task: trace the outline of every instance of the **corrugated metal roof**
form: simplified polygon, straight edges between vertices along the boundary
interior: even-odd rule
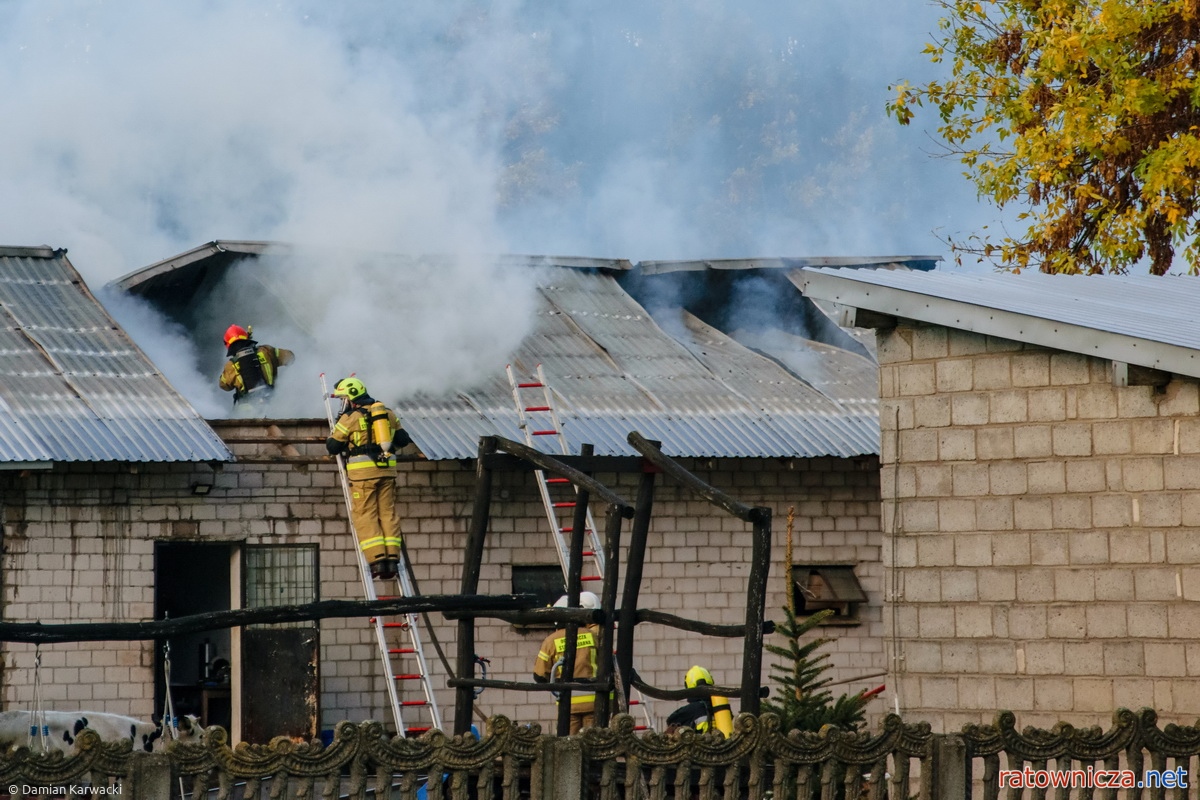
[[[573,453],[584,442],[593,444],[598,455],[633,455],[625,438],[631,429],[662,442],[664,451],[673,456],[726,457],[781,457],[848,456],[877,453],[879,433],[876,407],[875,365],[864,357],[844,352],[832,368],[823,364],[828,352],[784,333],[775,345],[779,356],[754,351],[680,309],[674,318],[653,318],[607,273],[560,268],[540,286],[536,328],[513,355],[514,368],[521,377],[531,376],[540,362],[557,397],[556,407]],[[397,403],[397,410],[424,453],[432,459],[474,457],[479,436],[494,432],[520,440],[511,389],[499,368],[495,377],[482,386],[453,398],[421,398]],[[835,382],[840,370],[854,388],[863,390],[855,402],[847,403],[822,393],[818,386]],[[820,365],[811,384],[783,365],[789,363],[793,370],[803,363]]]
[[[1050,347],[1168,369],[1185,374],[1200,375],[1200,285],[1200,279],[1191,276],[1053,275],[1031,272],[1018,275],[989,273],[860,271],[829,269],[806,269],[805,292],[844,304],[1040,344]],[[1045,320],[1060,326],[1045,328],[1022,321]],[[962,304],[955,319],[949,304]],[[911,298],[898,307],[899,298]]]
[[[233,457],[218,437],[134,344],[93,297],[63,252],[44,248],[4,248],[0,257],[0,463],[60,461],[228,461]]]
[[[601,456],[634,454],[624,439],[632,429],[661,442],[669,455],[709,457],[787,457],[850,456],[878,453],[877,367],[867,351],[834,325],[832,340],[801,324],[805,318],[831,326],[823,312],[808,308],[795,283],[800,265],[832,262],[822,259],[761,259],[721,262],[656,262],[651,270],[625,260],[523,255],[495,257],[500,268],[533,270],[539,283],[536,325],[510,359],[522,376],[530,376],[543,363],[572,451],[589,442]],[[522,440],[512,396],[501,364],[481,384],[441,397],[413,397],[392,403],[423,452],[433,460],[474,458],[480,436],[491,434]],[[286,256],[295,249],[277,243],[216,241],[121,278],[117,285],[161,307],[191,303],[194,294],[213,291],[226,271],[253,270],[263,254]],[[805,313],[786,320],[777,313],[758,313],[748,328],[724,305],[724,292],[741,281],[757,281],[770,272],[769,296],[787,307],[790,294]],[[636,299],[681,286],[719,300],[715,306],[694,313],[679,303],[655,306],[650,312]],[[877,259],[835,259],[836,264],[905,267],[932,262],[935,257],[885,257]],[[183,316],[177,321],[186,326],[201,324]],[[543,450],[554,450],[552,441],[540,441]],[[255,291],[271,291],[259,283]],[[270,311],[264,302],[260,317]]]

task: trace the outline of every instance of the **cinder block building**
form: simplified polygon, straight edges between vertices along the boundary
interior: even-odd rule
[[[1154,707],[1163,718],[1192,722],[1200,711],[1200,477],[1200,285],[1194,278],[1162,277],[930,274],[809,270],[802,282],[806,293],[839,306],[844,321],[876,329],[880,367],[884,614],[891,684],[904,713],[950,731],[967,722],[989,721],[997,708],[1015,710],[1023,724],[1106,723],[1115,707]]]
[[[41,324],[11,313],[8,327],[22,348],[0,358],[0,422],[47,446],[27,452],[0,447],[0,508],[4,540],[2,621],[54,623],[151,620],[224,610],[364,596],[336,469],[324,453],[324,419],[200,419],[96,303],[61,251],[10,250],[0,253],[0,309],[40,306],[44,283],[59,282],[100,321],[87,328],[59,310]],[[703,479],[747,504],[771,506],[775,515],[775,554],[767,616],[787,604],[782,570],[788,508],[795,508],[793,560],[803,581],[853,587],[830,599],[840,613],[830,628],[835,676],[853,690],[884,669],[876,369],[870,349],[834,324],[794,287],[802,261],[630,265],[627,261],[513,259],[506,267],[544,269],[533,330],[511,359],[526,375],[542,364],[572,450],[587,442],[604,458],[632,455],[623,437],[635,428]],[[178,712],[196,711],[252,742],[282,732],[308,737],[342,719],[388,718],[386,678],[370,627],[362,619],[327,619],[315,624],[260,626],[172,637],[169,651],[148,641],[42,645],[36,674],[32,644],[3,643],[2,699],[7,708],[29,707],[38,680],[46,704],[151,716],[170,694]],[[399,495],[404,534],[422,594],[457,593],[480,434],[522,435],[500,363],[485,384],[439,398],[382,398],[398,411],[417,445],[400,466]],[[671,484],[659,482],[641,604],[711,622],[743,621],[749,536],[745,527]],[[561,590],[561,576],[539,491],[527,472],[499,476],[481,588],[484,593],[540,592],[550,600]],[[220,242],[159,263],[121,281],[121,289],[147,298],[200,340],[210,333],[185,314],[192,298],[290,255],[266,244]],[[635,667],[652,684],[677,687],[690,664],[705,663],[720,681],[738,681],[741,640],[715,640],[641,624]],[[544,632],[481,620],[476,647],[493,677],[526,678]],[[125,448],[89,451],[23,378],[32,369],[59,383],[58,394],[96,413],[96,427]],[[547,696],[489,689],[477,702],[480,710],[531,722],[550,722],[554,707]],[[723,299],[741,282],[767,286],[779,302],[754,325],[734,326]],[[597,478],[630,497],[638,475],[599,472]],[[440,687],[447,677],[426,630],[422,632],[433,680]],[[164,402],[147,404],[128,378],[144,373]],[[880,259],[845,265],[932,267],[932,259]],[[454,627],[435,616],[433,631],[452,655]],[[100,385],[77,376],[110,364],[112,380]],[[93,329],[111,331],[112,341],[81,343]],[[448,709],[451,692],[439,688],[436,698]],[[62,361],[57,352],[72,352],[82,363]],[[117,411],[101,403],[119,396]]]

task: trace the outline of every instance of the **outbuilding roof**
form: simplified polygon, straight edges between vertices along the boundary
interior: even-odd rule
[[[626,260],[552,256],[503,256],[495,259],[499,269],[527,269],[537,276],[536,325],[509,358],[518,377],[528,379],[542,364],[573,453],[584,443],[593,444],[597,455],[633,455],[625,439],[631,429],[662,442],[665,453],[679,457],[779,457],[854,456],[878,453],[877,368],[869,348],[838,327],[797,289],[800,267],[826,259],[755,259],[634,264]],[[512,393],[501,362],[485,381],[435,397],[385,398],[403,418],[406,428],[429,459],[464,459],[476,456],[479,436],[493,434],[522,439]],[[294,248],[262,242],[215,241],[128,275],[114,285],[148,300],[185,326],[196,325],[183,311],[198,294],[224,291],[229,271],[254,270],[268,259],[288,258]],[[935,256],[836,259],[846,266],[904,269],[933,267]],[[269,282],[259,281],[256,292],[271,292]],[[543,450],[555,451],[555,441],[538,442]]]
[[[1050,275],[1034,272],[1019,274],[979,274],[944,271],[931,273],[824,269],[804,269],[800,284],[807,295],[853,308],[965,330],[1200,378],[1200,278],[1186,276]]]
[[[66,252],[45,247],[0,247],[0,467],[29,466],[57,461],[117,461],[124,462],[229,461],[232,455],[216,434],[175,390],[97,301],[66,257]]]

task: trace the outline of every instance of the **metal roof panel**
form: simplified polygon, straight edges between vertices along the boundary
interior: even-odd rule
[[[91,461],[232,461],[232,454],[191,406],[178,394],[93,297],[63,251],[12,248],[0,251],[0,462]]]

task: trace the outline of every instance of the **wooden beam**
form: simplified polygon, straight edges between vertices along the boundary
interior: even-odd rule
[[[617,627],[616,666],[617,690],[623,694],[624,707],[628,707],[633,666],[636,617],[654,498],[655,472],[643,472],[639,481],[634,517],[631,524],[631,533],[626,555],[627,569]],[[651,442],[655,447],[660,446],[660,442]]]
[[[678,629],[715,637],[734,638],[744,637],[746,633],[746,624],[714,624],[688,619],[660,611],[645,609],[639,609],[636,613],[635,623],[646,623],[659,624]],[[762,629],[764,634],[772,634],[775,629],[775,622],[767,620],[763,622]],[[496,612],[505,614],[520,613],[522,612]]]
[[[480,437],[476,464],[476,484],[473,508],[464,555],[463,569],[460,590],[463,595],[473,595],[477,592],[489,519],[492,487],[492,474],[486,465],[486,456],[496,451],[497,443],[494,437]],[[458,677],[474,676],[475,664],[475,624],[473,616],[459,619],[456,656]],[[454,734],[469,733],[475,694],[468,688],[456,689],[455,705]]]
[[[704,482],[669,457],[663,454],[660,449],[651,442],[640,435],[636,430],[628,434],[627,439],[628,443],[641,453],[645,458],[672,478],[710,503],[747,522],[755,522],[760,511],[756,508],[746,505]]]
[[[500,437],[494,437],[498,448],[535,464],[539,468],[567,478],[577,487],[586,488],[604,502],[617,507],[620,514],[626,518],[632,517],[634,510],[629,503],[606,486],[587,475],[565,464],[557,458],[538,451],[523,444]]]
[[[434,611],[477,610],[495,611],[527,609],[537,604],[534,595],[479,596],[475,595],[433,595],[370,601],[329,600],[306,604],[208,612],[162,620],[134,622],[46,624],[41,622],[26,623],[0,622],[0,641],[38,643],[159,640],[186,634],[261,624],[318,620],[328,618],[343,618],[409,614]]]

